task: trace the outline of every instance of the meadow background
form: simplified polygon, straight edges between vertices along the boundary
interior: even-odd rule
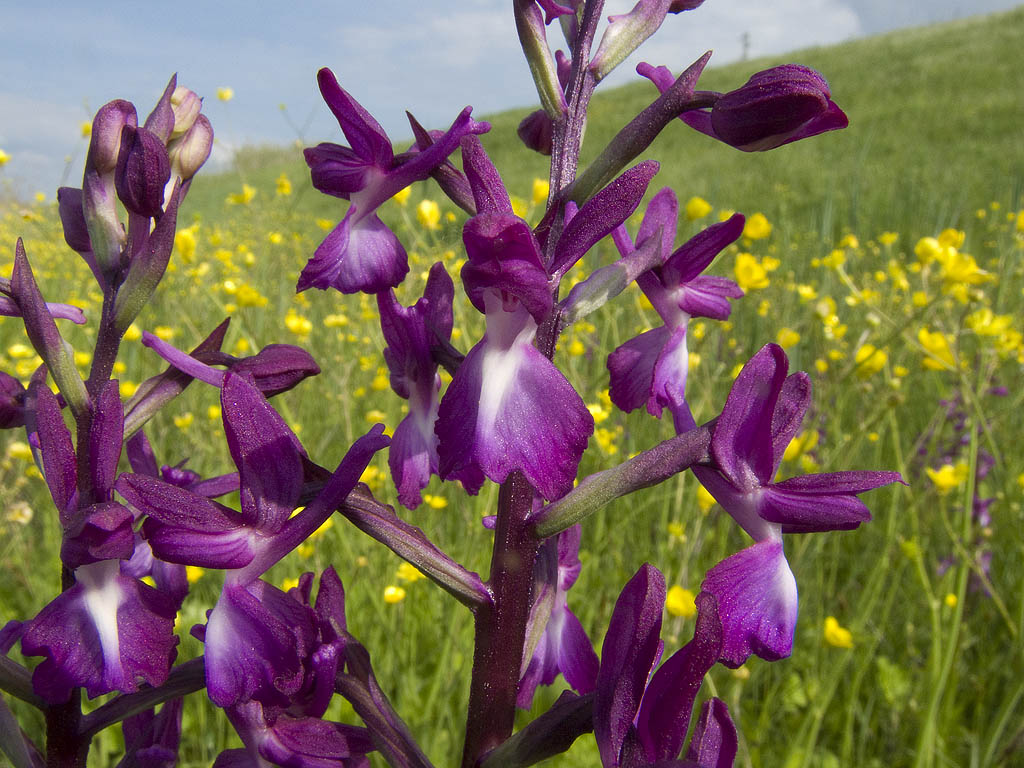
[[[1024,253],[1024,8],[1009,12],[708,70],[701,87],[727,91],[765,67],[796,60],[824,72],[851,122],[849,129],[761,154],[743,154],[673,124],[645,154],[663,163],[650,191],[672,185],[686,208],[679,241],[733,210],[762,215],[712,267],[747,289],[728,323],[692,323],[690,399],[699,422],[717,414],[739,365],[769,340],[785,345],[794,369],[808,370],[815,384],[814,404],[782,467],[783,475],[844,469],[898,469],[910,484],[869,494],[875,521],[849,533],[787,537],[787,553],[802,595],[793,658],[772,664],[754,658],[738,671],[715,668],[707,688],[726,700],[741,730],[740,766],[1010,766],[1024,764],[1024,453],[1021,449]],[[344,206],[313,191],[297,147],[239,150],[232,172],[198,176],[180,214],[175,253],[163,289],[137,324],[189,349],[227,315],[233,319],[225,348],[242,355],[274,342],[301,343],[318,359],[324,373],[274,401],[318,463],[331,466],[375,420],[396,426],[404,403],[389,391],[375,304],[365,297],[293,290],[298,273]],[[339,519],[269,573],[277,584],[333,563],[347,586],[349,628],[372,652],[378,678],[436,765],[454,764],[460,749],[473,634],[469,614]],[[739,528],[684,475],[604,509],[583,526],[582,572],[568,602],[599,647],[616,595],[643,560],[659,565],[671,585],[696,593],[705,569],[748,543]],[[21,433],[0,434],[0,618],[28,619],[58,590],[59,524]],[[658,320],[635,290],[563,335],[557,360],[590,406],[598,426],[580,474],[601,470],[670,435],[672,427],[641,412],[620,414],[607,402],[606,354]],[[52,192],[42,202],[0,198],[0,266],[8,275],[16,237],[22,236],[46,298],[99,308],[85,268],[64,244]],[[381,212],[409,249],[412,270],[399,296],[408,305],[420,294],[428,267],[439,259],[458,272],[463,216],[429,183]],[[160,460],[211,475],[230,470],[214,390],[195,385],[146,428]],[[489,485],[474,499],[435,479],[420,509],[403,513],[457,559],[481,573],[487,566],[490,540],[479,519],[493,510],[497,490]],[[493,116],[484,142],[526,217],[535,222],[542,210],[546,159],[525,152],[514,136],[523,110]],[[596,96],[584,148],[584,164],[655,93],[647,81]],[[186,703],[182,766],[206,766],[234,737],[225,719],[196,696]],[[217,574],[197,572],[180,623],[182,658],[202,652],[187,632],[220,591]],[[17,320],[0,323],[0,365],[25,379],[38,364]],[[122,349],[123,396],[164,366],[131,334]],[[693,624],[683,594],[666,612],[666,655],[689,639]],[[456,306],[456,346],[467,351],[482,329],[481,320],[461,296]],[[383,454],[363,478],[382,499],[396,502]],[[90,764],[113,765],[122,744],[112,731],[96,741]],[[599,765],[592,739],[583,738],[557,765]],[[556,699],[558,684],[539,693],[525,723]],[[615,257],[604,243],[585,259],[588,270]],[[67,332],[76,349],[89,350],[89,326]],[[353,718],[340,703],[334,719]],[[340,133],[306,141],[341,141]]]

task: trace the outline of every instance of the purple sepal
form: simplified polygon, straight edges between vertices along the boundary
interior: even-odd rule
[[[648,682],[636,720],[637,737],[644,750],[647,760],[652,763],[676,758],[682,749],[690,722],[693,706],[705,675],[718,660],[723,644],[723,628],[714,599],[709,594],[703,593],[697,597],[698,617],[693,639],[660,666]]]
[[[83,209],[83,192],[81,188],[61,187],[57,190],[58,209],[66,244],[81,255],[87,254],[92,255],[92,247]]]
[[[594,732],[603,765],[607,768],[614,768],[620,764],[620,755],[639,708],[648,679],[659,652],[661,623],[666,591],[664,578],[659,570],[646,563],[624,587],[614,607],[607,634],[602,647],[600,669],[597,677],[594,704]]]
[[[743,151],[763,151],[825,132],[843,128],[848,125],[848,118],[832,100],[829,88],[824,78],[814,70],[798,65],[784,65],[754,74],[745,85],[720,97],[709,111],[688,111],[679,116],[682,120],[697,130]]]
[[[168,143],[175,126],[175,116],[171,100],[177,86],[177,76],[175,72],[171,77],[164,91],[144,123],[144,127],[151,132],[164,144]]]
[[[254,768],[270,764],[292,768],[327,768],[333,766],[363,766],[364,755],[375,748],[367,729],[308,717],[294,717],[285,713],[270,718],[260,702],[252,701],[233,708],[228,712],[232,723],[249,746],[248,761],[236,763]],[[216,765],[226,765],[219,757]]]
[[[466,356],[441,401],[435,430],[439,438],[439,469],[442,478],[459,479],[472,492],[477,491],[483,474],[495,482],[504,482],[511,471],[520,470],[540,494],[551,501],[570,491],[579,462],[593,428],[593,419],[581,398],[555,365],[531,344],[535,327],[523,308],[514,313],[489,312],[487,334]]]
[[[124,418],[118,383],[115,379],[105,385],[94,399],[93,416],[89,437],[89,449],[90,453],[93,490],[97,499],[109,499],[116,476],[122,449]]]
[[[517,128],[517,135],[526,147],[544,156],[550,156],[552,152],[553,122],[550,117],[542,108],[527,115],[519,124]]]
[[[303,680],[302,658],[313,640],[314,618],[310,609],[261,579],[245,584],[226,583],[216,605],[209,615],[204,635],[207,689],[209,698],[221,708],[254,699],[265,704],[287,706],[290,696],[300,690]]]
[[[321,370],[310,353],[298,346],[287,344],[271,344],[262,348],[256,355],[239,359],[232,358],[227,364],[232,373],[251,376],[258,389],[268,398],[289,390],[307,378],[319,374]]]
[[[411,405],[410,412],[395,429],[391,440],[388,461],[392,477],[397,490],[400,503],[408,509],[416,509],[421,503],[421,491],[429,484],[431,475],[438,473],[438,439],[434,431],[437,412],[436,399],[432,408],[424,412],[413,412]]]
[[[732,768],[738,749],[737,730],[730,717],[726,703],[717,698],[712,698],[704,703],[700,716],[692,734],[689,748],[685,759],[698,768]]]
[[[67,702],[73,687],[84,687],[90,698],[116,690],[126,693],[136,692],[141,681],[157,687],[165,681],[176,653],[177,638],[173,633],[175,611],[167,598],[155,589],[119,573],[117,561],[106,561],[80,567],[75,574],[77,583],[52,601],[27,625],[22,638],[22,650],[25,655],[46,657],[33,672],[33,689],[51,705]]]
[[[174,768],[177,764],[183,706],[183,698],[176,698],[165,703],[158,714],[151,709],[126,719],[122,723],[125,746],[125,755],[115,768]]]
[[[688,355],[686,331],[686,325],[675,328],[660,351],[654,367],[650,396],[647,403],[647,411],[660,418],[663,406],[669,408],[670,412],[675,414],[685,407],[685,389],[688,373]]]
[[[49,390],[44,381],[33,377],[28,392],[30,404],[34,401],[33,413],[44,477],[63,524],[67,519],[67,515],[77,504],[76,461],[71,434],[64,421],[57,397]]]
[[[53,319],[66,319],[80,325],[86,323],[86,317],[81,309],[72,305],[49,302],[45,302],[45,309]],[[21,311],[13,300],[4,296],[0,296],[0,316],[22,317]]]
[[[700,589],[716,597],[724,635],[720,661],[731,668],[740,667],[752,653],[770,661],[787,657],[791,654],[798,607],[798,599],[796,582],[784,556],[781,539],[765,539],[726,559],[708,571]]]

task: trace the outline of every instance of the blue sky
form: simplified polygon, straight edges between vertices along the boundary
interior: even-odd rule
[[[105,101],[127,97],[145,115],[173,72],[202,97],[218,138],[217,155],[222,162],[240,144],[333,141],[341,135],[315,89],[315,71],[326,65],[397,140],[410,134],[403,111],[410,109],[428,128],[446,127],[462,107],[472,103],[476,115],[535,103],[537,99],[511,23],[510,0],[298,0],[292,3],[227,0],[216,2],[184,0],[169,4],[130,0],[96,3],[43,0],[34,3],[0,0],[5,38],[0,51],[0,147],[11,156],[0,177],[22,195],[42,191],[51,199],[58,184],[78,185],[86,145],[79,128]],[[899,27],[946,20],[1014,7],[1020,0],[708,0],[698,10],[669,17],[659,33],[609,79],[620,82],[636,77],[633,68],[640,59],[679,70],[709,48],[716,52],[711,65],[739,59],[745,32],[751,57],[838,42]],[[635,0],[607,0],[607,14],[627,11]],[[236,94],[231,102],[219,102],[214,94],[219,86],[230,86]]]

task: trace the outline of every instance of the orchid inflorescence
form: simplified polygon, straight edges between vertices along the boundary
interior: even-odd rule
[[[542,104],[518,129],[528,147],[551,156],[550,197],[539,225],[517,216],[505,185],[478,137],[491,129],[465,108],[446,131],[427,131],[410,116],[415,144],[397,155],[382,128],[326,68],[317,75],[320,90],[349,144],[324,143],[304,151],[317,190],[350,201],[345,214],[304,267],[297,286],[376,296],[392,389],[409,407],[390,440],[379,423],[354,442],[334,471],[316,464],[269,400],[321,370],[309,354],[294,345],[271,345],[243,359],[222,352],[226,321],[188,353],[147,332],[142,342],[169,364],[124,402],[112,374],[124,334],[153,295],[170,260],[178,208],[214,140],[197,95],[172,81],[143,125],[129,102],[112,101],[95,116],[82,188],[59,190],[65,240],[89,265],[103,296],[91,371],[83,381],[54,320],[86,321],[79,309],[44,302],[20,240],[12,278],[0,283],[0,313],[20,317],[43,363],[27,385],[4,373],[3,428],[24,427],[62,523],[62,592],[29,621],[10,621],[0,633],[2,649],[42,658],[32,671],[4,656],[0,688],[43,711],[48,739],[42,752],[15,727],[1,699],[2,747],[15,765],[84,766],[93,735],[121,722],[128,765],[173,765],[181,738],[181,696],[201,690],[227,715],[245,747],[221,752],[214,766],[360,766],[374,750],[395,767],[431,765],[374,675],[369,653],[346,629],[344,590],[336,568],[305,574],[286,593],[261,577],[336,513],[406,560],[472,611],[475,639],[462,762],[464,768],[530,765],[567,749],[580,734],[593,731],[603,766],[731,766],[739,741],[725,701],[710,697],[689,729],[703,677],[717,663],[736,668],[753,655],[772,661],[791,654],[797,613],[797,588],[783,552],[783,535],[854,528],[871,517],[858,494],[901,479],[893,472],[845,471],[777,480],[776,470],[812,399],[809,376],[790,373],[782,347],[767,344],[742,367],[717,416],[698,426],[687,402],[688,323],[695,316],[725,321],[742,291],[732,280],[703,274],[718,254],[742,235],[745,217],[738,213],[675,247],[678,199],[667,187],[652,195],[635,236],[625,228],[659,169],[654,161],[633,162],[674,119],[742,151],[762,151],[846,125],[822,75],[799,65],[776,66],[726,94],[695,89],[709,53],[674,78],[665,67],[638,66],[660,92],[583,170],[577,168],[588,104],[597,84],[659,28],[667,14],[695,9],[702,0],[640,0],[630,13],[612,17],[594,51],[602,0],[514,0],[514,20]],[[689,469],[755,543],[709,570],[698,595],[694,639],[661,663],[665,577],[643,563],[617,600],[599,654],[568,603],[579,572],[580,524],[605,505]],[[611,401],[622,410],[671,415],[676,436],[604,471],[577,477],[595,420],[553,358],[560,334],[636,282],[664,323],[625,342],[608,356]],[[454,283],[442,262],[431,267],[421,299],[405,307],[393,292],[410,272],[405,247],[377,215],[380,205],[411,184],[431,178],[466,214],[461,288],[487,324],[485,334],[464,352],[452,344]],[[235,471],[213,478],[158,462],[143,427],[195,379],[219,389],[223,427]],[[501,486],[485,524],[494,532],[490,575],[484,578],[456,562],[409,521],[433,475],[474,495],[489,481]],[[224,571],[221,595],[192,633],[204,643],[203,657],[176,665],[175,619],[188,591],[187,565]],[[386,448],[402,516],[358,480],[376,453]],[[561,673],[570,687],[549,710],[513,734],[514,714]],[[561,281],[609,235],[620,255],[562,293]],[[324,720],[336,694],[350,702],[362,725]],[[80,704],[85,695],[116,694],[86,716]],[[559,27],[567,50],[552,52],[547,33]],[[238,509],[216,499],[237,492]],[[440,367],[453,376],[443,389]]]

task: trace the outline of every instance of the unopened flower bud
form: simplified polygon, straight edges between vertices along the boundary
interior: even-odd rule
[[[754,74],[745,85],[720,97],[709,112],[686,112],[681,118],[693,127],[743,151],[763,151],[824,132],[846,127],[848,120],[840,108],[831,101],[829,87],[823,76],[811,69],[800,65],[784,65]]]
[[[155,217],[160,215],[164,201],[164,190],[170,176],[170,163],[164,142],[156,135],[144,128],[134,128],[125,126],[121,152],[117,164],[115,180],[118,196],[128,210],[142,216]]]
[[[174,126],[170,136],[172,141],[182,136],[190,130],[198,117],[202,106],[202,101],[196,93],[183,86],[177,86],[169,99],[174,116]]]
[[[590,64],[590,69],[597,81],[601,80],[658,30],[670,8],[670,0],[639,0],[629,13],[609,16],[609,22],[597,51]]]
[[[213,129],[205,115],[198,114],[194,116],[190,128],[179,139],[172,141],[169,147],[169,156],[171,167],[171,179],[181,177],[183,182],[190,180],[209,157],[213,143]]]
[[[532,112],[526,116],[520,123],[517,129],[517,133],[522,142],[530,149],[543,155],[550,156],[552,151],[553,122],[543,109]]]
[[[25,422],[24,404],[25,404],[26,391],[19,380],[4,372],[0,372],[0,429],[6,429],[24,426]]]
[[[134,105],[124,100],[114,100],[103,106],[97,113],[92,124],[90,144],[86,168],[92,168],[102,175],[113,172],[117,166],[121,142],[122,130],[125,126],[137,127],[137,117]]]

